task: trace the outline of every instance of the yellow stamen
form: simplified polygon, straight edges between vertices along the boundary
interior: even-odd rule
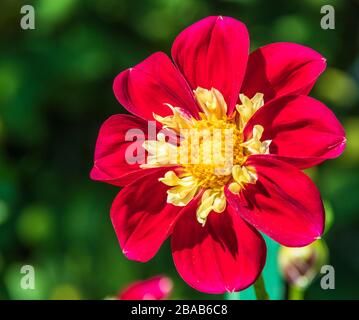
[[[271,141],[272,140],[266,140],[262,142],[260,139],[261,139],[264,129],[261,125],[256,125],[253,127],[252,134],[252,138],[241,144],[246,150],[248,154],[269,154],[269,148]]]
[[[229,184],[228,189],[231,193],[235,194],[239,194],[242,188],[241,185],[235,182],[233,182]]]
[[[173,187],[167,190],[168,197],[167,198],[167,203],[171,203],[177,206],[184,206],[188,204],[193,198],[197,192],[198,186],[195,180],[192,176],[183,176],[179,177],[174,171],[168,171],[163,178],[160,178],[159,181],[167,185]]]
[[[223,190],[217,191],[215,191],[211,189],[207,189],[203,194],[202,196],[201,203],[198,208],[196,213],[198,222],[202,224],[204,226],[207,218],[209,214],[212,210],[215,212],[220,213],[224,211],[226,207],[226,199]]]
[[[163,128],[169,128],[174,130],[179,131],[182,129],[186,129],[191,128],[192,124],[192,120],[188,117],[184,111],[177,107],[173,107],[172,105],[166,103],[165,105],[166,105],[172,110],[173,114],[173,115],[162,117],[153,113],[153,115],[154,119],[161,123],[163,126]]]
[[[167,202],[177,206],[186,206],[193,198],[196,194],[198,189],[198,187],[195,183],[191,186],[183,186],[179,185],[171,188],[167,191],[168,196],[167,197]]]
[[[260,141],[264,130],[261,125],[254,125],[251,138],[244,142],[243,128],[256,111],[263,106],[263,94],[258,93],[250,99],[244,95],[240,95],[241,104],[236,106],[239,116],[234,112],[231,116],[227,116],[227,105],[221,93],[215,87],[209,90],[198,87],[194,92],[197,101],[203,112],[198,119],[193,118],[181,109],[170,105],[173,115],[163,117],[154,114],[154,118],[166,128],[173,129],[181,138],[179,144],[167,142],[164,136],[159,134],[156,141],[146,141],[143,146],[149,153],[146,164],[140,166],[144,168],[160,167],[172,165],[177,165],[176,171],[168,171],[159,181],[168,186],[167,195],[167,202],[177,206],[186,206],[199,192],[203,192],[196,213],[198,222],[205,225],[208,215],[212,212],[221,213],[225,211],[227,202],[224,191],[226,185],[233,194],[238,194],[249,184],[255,184],[258,178],[255,168],[246,165],[247,158],[253,154],[269,154],[270,140]]]
[[[239,97],[240,99],[242,104],[240,105],[237,104],[236,107],[237,110],[240,115],[240,121],[239,125],[242,132],[246,124],[257,110],[263,106],[264,104],[263,94],[261,93],[256,93],[251,99],[244,95],[245,94],[240,94]]]
[[[253,168],[254,167],[234,165],[232,169],[232,175],[235,182],[242,188],[247,184],[249,183],[253,184],[256,183],[257,177],[255,169]]]
[[[177,163],[177,158],[178,150],[177,146],[166,142],[165,138],[163,134],[159,133],[157,136],[157,140],[148,140],[143,143],[143,148],[147,150],[150,154],[147,158],[147,162],[139,166],[142,168],[153,168],[158,167],[175,164]]]
[[[226,116],[227,110],[227,105],[221,93],[217,89],[213,88],[209,90],[199,87],[194,91],[195,96],[197,100],[208,120],[222,119]]]

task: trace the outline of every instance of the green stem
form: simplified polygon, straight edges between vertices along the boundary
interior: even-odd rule
[[[254,288],[257,300],[269,300],[269,297],[267,292],[265,288],[265,285],[264,280],[262,275],[261,274],[254,284]]]
[[[304,298],[304,291],[301,287],[293,285],[289,285],[288,292],[288,299],[291,300],[303,300]]]

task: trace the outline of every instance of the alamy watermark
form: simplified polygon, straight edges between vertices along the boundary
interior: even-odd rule
[[[20,13],[22,16],[20,20],[20,25],[23,30],[31,30],[35,29],[35,10],[33,6],[31,5],[25,5],[21,7],[20,12]]]
[[[23,275],[20,280],[20,287],[24,290],[34,290],[35,288],[35,270],[33,266],[29,265],[25,265],[21,267],[20,272]]]
[[[22,16],[20,21],[20,25],[23,30],[31,30],[35,29],[35,10],[33,6],[31,5],[25,5],[21,7],[20,12]],[[331,29],[331,30],[335,29],[335,10],[333,6],[331,5],[323,5],[320,10],[320,13],[323,14],[323,15],[320,21],[320,25],[323,30],[326,30]]]
[[[323,14],[324,14],[321,19],[320,24],[321,28],[325,30],[331,29],[331,30],[335,29],[335,10],[333,6],[329,5],[325,5],[321,7],[320,13]]]
[[[323,290],[326,290],[331,289],[331,290],[335,289],[335,270],[333,266],[329,265],[323,265],[321,268],[320,273],[323,274],[320,281],[320,285]]]
[[[148,121],[148,132],[147,136],[141,129],[136,128],[128,130],[125,136],[125,141],[132,142],[126,149],[125,154],[125,158],[128,164],[133,164],[148,165],[155,164],[168,165],[181,163],[182,164],[215,164],[218,168],[218,175],[225,175],[229,173],[222,171],[224,167],[229,167],[233,165],[234,155],[234,129],[221,129],[217,128],[211,129],[181,129],[178,133],[169,129],[162,129],[157,134],[157,126],[155,121]],[[150,152],[146,158],[145,149]]]

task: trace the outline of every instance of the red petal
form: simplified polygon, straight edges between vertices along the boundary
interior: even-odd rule
[[[255,114],[250,120],[247,125],[244,132],[246,139],[251,136],[253,126],[259,124],[264,127],[264,132],[261,140],[269,139],[273,141],[270,146],[270,153],[280,156],[281,159],[286,161],[301,168],[307,168],[317,164],[327,159],[338,157],[344,150],[346,141],[344,129],[335,116],[327,107],[320,102],[312,98],[305,96],[289,96],[276,99],[266,104],[260,109]]]
[[[156,253],[162,244],[171,233],[173,225],[177,218],[179,211],[183,208],[167,204],[167,192],[168,186],[158,181],[158,178],[163,177],[164,173],[170,169],[163,169],[158,172],[142,178],[131,184],[124,187],[119,193],[112,204],[111,213],[111,219],[121,247],[127,258],[138,261],[144,262],[150,260]]]
[[[175,40],[172,49],[172,57],[194,90],[199,86],[208,89],[213,87],[219,90],[223,95],[229,107],[229,111],[232,111],[236,103],[244,75],[248,57],[249,43],[249,39],[247,30],[244,24],[239,21],[232,18],[218,16],[220,17],[208,17],[194,24],[183,31]]]
[[[113,89],[116,97],[121,104],[130,112],[144,119],[150,120],[154,120],[153,113],[163,116],[172,114],[170,108],[163,104],[167,103],[176,107],[180,107],[190,112],[194,115],[198,114],[198,109],[192,93],[188,85],[180,73],[165,53],[157,52],[149,57],[139,64],[132,68],[125,70],[117,76],[114,82]]]
[[[175,226],[172,237],[172,246],[173,258],[177,269],[182,278],[191,286],[197,290],[207,293],[222,293],[243,290],[254,282],[261,272],[265,263],[266,253],[266,248],[264,240],[258,232],[241,219],[239,215],[230,208],[219,214],[213,212],[209,214],[204,228],[197,222],[195,212],[196,204],[193,200],[192,207],[187,206]]]
[[[112,116],[105,121],[100,130],[96,145],[94,166],[90,175],[93,180],[101,181],[120,186],[127,184],[140,177],[155,171],[157,169],[140,169],[138,163],[132,164],[128,163],[126,156],[126,150],[130,150],[128,148],[145,151],[142,147],[142,143],[147,137],[147,125],[145,121],[133,116],[120,114]],[[126,141],[126,133],[132,129],[137,129],[139,133],[143,131],[143,138],[133,141]]]
[[[119,296],[119,300],[160,300],[164,299],[168,296],[172,289],[172,281],[167,277],[161,276],[157,276],[143,281],[136,282],[132,284],[121,292]]]
[[[266,234],[281,244],[290,247],[298,247],[308,245],[323,234],[324,222],[324,211],[320,195],[318,190],[312,181],[303,173],[295,167],[283,162],[264,155],[257,155],[248,157],[246,165],[253,166],[256,170],[258,177],[256,184],[248,184],[238,197],[227,190],[226,195],[229,203],[243,218],[260,231]]]
[[[265,102],[267,102],[275,97],[291,94],[308,94],[319,76],[325,70],[326,62],[324,58],[317,52],[307,47],[293,43],[274,43],[261,47],[250,54],[242,92],[250,97],[259,92],[263,93]]]

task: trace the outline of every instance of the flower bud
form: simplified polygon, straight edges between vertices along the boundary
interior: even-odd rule
[[[126,288],[118,295],[118,299],[123,300],[161,300],[166,299],[172,290],[173,284],[170,278],[163,276],[156,276],[146,280],[133,283]]]
[[[307,246],[297,248],[281,247],[278,255],[279,267],[283,276],[290,285],[303,289],[307,288],[319,272],[321,268],[328,260],[328,250],[324,241],[320,239]]]

